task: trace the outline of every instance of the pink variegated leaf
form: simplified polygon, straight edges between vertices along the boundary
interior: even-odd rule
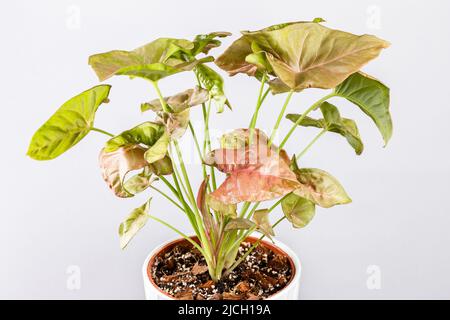
[[[131,171],[144,168],[147,164],[144,155],[147,149],[144,148],[138,145],[129,145],[131,146],[121,147],[112,152],[106,152],[103,148],[99,157],[99,162],[103,178],[108,185],[110,189],[114,192],[116,196],[124,198],[134,196],[124,188],[124,180],[126,175]]]
[[[245,201],[263,201],[281,197],[299,187],[299,183],[295,175],[289,167],[289,160],[285,152],[278,152],[278,150],[274,145],[268,146],[267,138],[261,131],[256,130],[251,144],[248,143],[248,130],[244,129],[234,130],[236,144],[232,144],[229,140],[222,138],[222,144],[223,148],[212,151],[205,159],[206,164],[214,166],[224,173],[228,174],[228,176],[221,186],[210,195],[227,204],[234,204]]]

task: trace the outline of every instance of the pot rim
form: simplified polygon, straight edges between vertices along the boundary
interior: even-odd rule
[[[276,300],[279,295],[290,287],[295,285],[300,279],[301,273],[301,265],[298,256],[285,244],[277,239],[274,239],[274,243],[264,240],[260,241],[266,246],[273,251],[287,257],[292,271],[292,275],[285,287],[274,294],[263,300]],[[176,300],[174,297],[161,289],[155,283],[151,274],[151,268],[157,255],[162,251],[182,241],[187,241],[186,239],[177,237],[170,240],[166,241],[151,251],[145,260],[143,266],[143,270],[144,281],[147,283],[160,294],[172,300]],[[249,236],[243,241],[247,241],[253,243],[259,240],[259,238],[253,236]],[[196,240],[197,236],[190,236],[190,238]]]

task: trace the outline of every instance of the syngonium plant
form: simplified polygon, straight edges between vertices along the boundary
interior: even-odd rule
[[[100,105],[109,101],[110,85],[102,84],[87,90],[65,102],[34,135],[27,154],[35,160],[49,160],[57,157],[71,148],[93,130],[102,133],[109,137],[100,153],[99,162],[103,178],[117,197],[129,198],[148,189],[161,195],[187,216],[197,239],[189,237],[168,222],[149,213],[150,197],[141,207],[134,209],[119,227],[120,245],[123,249],[150,218],[162,223],[183,237],[199,250],[206,260],[211,278],[216,282],[231,272],[260,242],[255,242],[251,249],[237,259],[238,248],[247,236],[256,231],[271,239],[278,224],[286,218],[295,228],[303,228],[314,218],[316,206],[327,208],[352,201],[338,180],[324,170],[302,167],[297,162],[320,136],[329,131],[343,136],[358,155],[363,152],[363,144],[355,121],[342,117],[338,107],[328,101],[332,96],[347,99],[370,117],[378,128],[386,145],[392,134],[392,124],[389,108],[389,87],[359,70],[390,44],[372,35],[357,35],[324,27],[322,18],[308,22],[295,22],[276,25],[254,32],[246,31],[215,60],[216,65],[230,74],[244,73],[258,80],[260,84],[256,106],[248,127],[236,129],[223,135],[220,140],[220,147],[212,151],[209,130],[209,122],[212,104],[216,105],[218,113],[231,106],[224,92],[223,79],[215,70],[205,64],[214,60],[208,52],[221,44],[219,38],[229,36],[228,32],[217,32],[197,36],[192,40],[161,38],[132,51],[116,50],[91,56],[88,61],[101,82],[115,75],[143,78],[150,81],[154,87],[158,98],[141,104],[141,112],[154,112],[156,117],[119,134],[112,134],[93,126],[95,115]],[[189,130],[202,164],[203,181],[195,195],[178,141]],[[269,92],[276,94],[286,93],[286,98],[269,136],[256,127],[258,115]],[[309,88],[331,89],[327,94],[301,113],[284,115],[291,96]],[[157,85],[160,80],[186,71],[194,71],[196,86],[165,98]],[[312,127],[320,129],[316,137],[302,150],[290,155],[283,148],[298,127]],[[202,146],[190,121],[190,113],[200,105],[204,124],[204,138]],[[273,143],[284,116],[292,126],[278,146]],[[269,218],[280,204],[283,216],[272,224]],[[216,170],[225,174],[225,180],[218,186]],[[315,110],[320,110],[322,118],[313,118],[308,115]],[[167,192],[156,186],[157,182],[166,184]],[[277,199],[275,203],[264,208],[265,201]]]

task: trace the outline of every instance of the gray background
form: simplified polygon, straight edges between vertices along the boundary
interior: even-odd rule
[[[161,36],[190,38],[199,33],[221,30],[233,31],[235,38],[239,30],[256,29],[281,22],[322,17],[328,21],[326,25],[356,33],[373,33],[391,42],[393,46],[363,70],[381,79],[391,88],[391,108],[395,126],[394,135],[387,148],[383,148],[380,135],[369,119],[353,106],[341,100],[335,100],[344,115],[357,119],[366,148],[359,158],[340,136],[328,135],[321,139],[303,159],[302,165],[323,168],[339,178],[355,202],[349,205],[318,211],[310,226],[302,230],[294,230],[285,222],[276,231],[279,238],[293,248],[301,258],[304,269],[301,287],[302,299],[450,298],[450,255],[448,251],[450,219],[449,87],[450,25],[448,1],[238,1],[56,1],[11,1],[2,6],[0,21],[2,68],[1,86],[2,122],[0,127],[2,139],[1,166],[0,298],[126,298],[143,298],[141,265],[149,250],[176,234],[151,221],[124,252],[119,249],[117,231],[119,223],[135,207],[144,202],[145,194],[129,200],[116,199],[101,179],[96,157],[106,137],[94,132],[71,151],[51,162],[33,162],[25,154],[31,135],[65,100],[97,83],[95,75],[86,63],[90,54],[115,49],[132,49]],[[107,81],[113,85],[110,104],[101,106],[95,126],[117,133],[152,116],[140,114],[139,103],[155,96],[150,85],[144,81],[118,77]],[[244,75],[226,79],[226,88],[235,111],[212,116],[213,126],[221,131],[247,125],[256,100],[257,82]],[[172,222],[189,233],[188,221],[168,203],[156,196],[152,204],[152,213]],[[267,99],[258,126],[267,129],[272,127],[283,98],[278,96]],[[183,74],[161,82],[162,91],[168,95],[192,86],[192,74]],[[303,110],[325,93],[318,90],[310,90],[294,96],[289,108],[290,112]],[[287,149],[291,152],[302,149],[315,133],[314,129],[296,131]],[[381,289],[372,291],[367,286],[367,267],[377,265],[381,272]],[[73,265],[81,269],[81,286],[79,290],[69,290],[66,285],[68,268]],[[192,164],[189,168],[198,173],[195,185],[199,184],[200,170]],[[201,118],[198,108],[193,116],[196,125]]]

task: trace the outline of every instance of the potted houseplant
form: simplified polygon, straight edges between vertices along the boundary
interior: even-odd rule
[[[146,258],[143,271],[147,299],[297,299],[301,264],[297,256],[286,246],[273,240],[275,227],[285,219],[296,228],[304,228],[314,216],[316,207],[327,208],[352,201],[337,179],[324,170],[303,167],[297,162],[324,133],[336,133],[344,137],[359,156],[364,149],[355,121],[341,117],[338,106],[327,101],[333,97],[346,98],[372,119],[387,144],[392,134],[392,124],[389,108],[389,89],[378,80],[359,70],[390,44],[372,35],[359,36],[325,27],[321,18],[312,21],[280,24],[253,32],[246,31],[215,59],[208,53],[221,44],[219,39],[231,35],[225,31],[196,36],[193,40],[161,38],[132,51],[116,50],[91,56],[88,61],[101,82],[116,74],[146,79],[153,85],[157,98],[141,105],[142,112],[155,114],[149,120],[116,135],[94,126],[95,113],[101,104],[109,102],[110,85],[102,84],[86,90],[65,102],[33,136],[27,154],[35,160],[51,160],[66,152],[92,131],[104,134],[107,139],[99,155],[101,173],[108,186],[117,197],[128,198],[145,191],[150,191],[148,200],[129,215],[119,227],[120,247],[124,248],[149,219],[159,222],[176,232],[181,238],[158,247]],[[208,63],[213,62],[231,75],[243,73],[258,80],[260,84],[255,110],[247,128],[238,128],[222,135],[218,148],[213,149],[209,133],[209,118],[213,105],[219,113],[232,106],[225,95],[223,79]],[[193,236],[186,235],[172,224],[150,213],[150,197],[157,194],[165,198],[178,210],[184,213],[192,226]],[[200,160],[198,174],[203,174],[203,184],[193,187],[178,141],[184,135],[193,140]],[[258,113],[262,111],[269,92],[286,96],[284,104],[278,109],[273,130],[267,134],[257,128]],[[293,94],[309,88],[331,89],[329,93],[299,114],[286,114],[286,109]],[[179,73],[191,71],[195,76],[195,84],[178,94],[164,96],[157,85],[159,81]],[[312,127],[320,129],[317,135],[304,149],[288,153],[283,147],[298,127]],[[199,139],[190,121],[190,114],[197,110],[202,114],[204,122],[203,142]],[[278,142],[277,134],[284,117],[285,125],[291,128]],[[282,215],[275,223],[270,222],[278,211]],[[255,231],[262,234],[257,238],[251,236]],[[222,183],[218,173],[224,173]],[[322,115],[312,117],[314,111]],[[265,202],[276,199],[269,206]]]

